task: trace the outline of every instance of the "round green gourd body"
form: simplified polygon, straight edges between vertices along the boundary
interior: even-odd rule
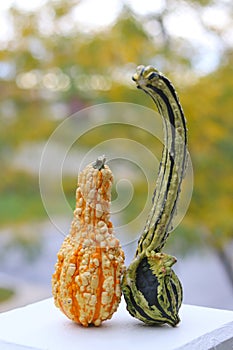
[[[127,305],[127,309],[132,316],[137,318],[147,324],[152,325],[161,325],[166,323],[175,326],[179,323],[180,319],[179,320],[178,312],[182,302],[182,287],[180,281],[171,267],[176,261],[175,257],[162,253],[157,253],[151,252],[147,257],[145,253],[136,257],[130,265],[123,277],[122,286],[124,296]]]

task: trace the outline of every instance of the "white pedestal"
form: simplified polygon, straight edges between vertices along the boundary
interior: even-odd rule
[[[103,350],[107,349],[111,350],[128,349],[138,350],[147,349],[170,350],[192,350],[196,349],[205,350],[211,349],[218,350],[229,350],[233,349],[233,312],[231,311],[213,309],[188,305],[183,305],[180,311],[181,323],[175,329],[168,326],[157,327],[147,326],[141,322],[131,317],[125,309],[125,305],[123,301],[111,320],[105,322],[99,327],[91,327],[85,328],[72,322],[63,315],[54,305],[52,299],[46,299],[46,300],[4,313],[0,314],[0,350],[21,350],[25,349],[50,350],[75,350],[79,349],[88,350]]]

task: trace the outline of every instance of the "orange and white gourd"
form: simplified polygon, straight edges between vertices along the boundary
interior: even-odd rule
[[[89,165],[79,174],[78,181],[78,187],[76,193],[76,206],[70,232],[64,241],[57,255],[58,258],[55,267],[55,271],[52,277],[52,291],[56,305],[70,319],[85,326],[92,324],[98,326],[105,320],[110,319],[118,307],[121,297],[121,277],[124,270],[124,254],[122,250],[118,239],[114,236],[112,224],[110,218],[111,186],[112,188],[113,176],[111,170],[105,163],[105,158],[100,156],[95,163]]]

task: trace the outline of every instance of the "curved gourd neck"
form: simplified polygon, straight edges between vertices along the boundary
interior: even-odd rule
[[[164,133],[164,146],[153,200],[153,205],[148,217],[144,231],[138,243],[136,255],[140,254],[144,251],[160,251],[166,240],[171,229],[172,218],[175,214],[182,180],[185,172],[187,149],[186,151],[187,138],[186,123],[183,111],[176,94],[175,90],[170,82],[166,77],[159,75],[154,83],[148,80],[143,85],[138,87],[151,96],[157,107],[159,112],[163,119]]]

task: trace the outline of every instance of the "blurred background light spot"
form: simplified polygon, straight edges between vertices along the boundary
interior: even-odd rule
[[[55,69],[43,76],[42,82],[45,88],[46,88],[53,91],[65,91],[69,90],[70,86],[70,79],[68,75],[64,73],[59,69]]]
[[[166,1],[162,0],[150,1],[152,0],[142,0],[144,1],[138,0],[127,0],[126,3],[136,12],[142,15],[146,15],[144,14],[155,12],[155,13],[160,11],[164,9],[165,6],[166,8]]]
[[[81,28],[85,31],[95,30],[97,26],[98,27],[102,27],[111,24],[117,17],[122,7],[122,2],[117,0],[105,1],[107,0],[85,0],[80,3],[73,11],[73,16],[78,23],[84,28]]]
[[[0,63],[0,79],[6,80],[10,80],[10,79],[14,78],[15,74],[15,64],[11,62],[3,61],[1,62]]]
[[[90,75],[80,74],[82,75],[78,75],[75,79],[75,84],[77,88],[83,91],[97,90],[102,91],[107,91],[111,89],[112,84],[110,79],[104,76],[99,74]]]
[[[220,29],[222,29],[226,24],[230,25],[232,21],[232,18],[231,13],[227,12],[225,8],[223,3],[216,4],[213,6],[206,7],[203,11],[202,18],[205,23],[213,28]]]
[[[11,1],[6,1],[13,6],[15,6],[25,11],[33,11],[40,8],[45,2],[46,4],[46,0],[32,0],[34,1],[28,0],[22,0],[24,1],[18,0],[9,0]],[[4,1],[3,2],[4,4]]]
[[[24,89],[31,89],[36,87],[38,83],[38,78],[36,72],[32,71],[28,71],[30,72],[21,73],[17,75],[16,80],[16,84],[17,84],[19,88]]]

